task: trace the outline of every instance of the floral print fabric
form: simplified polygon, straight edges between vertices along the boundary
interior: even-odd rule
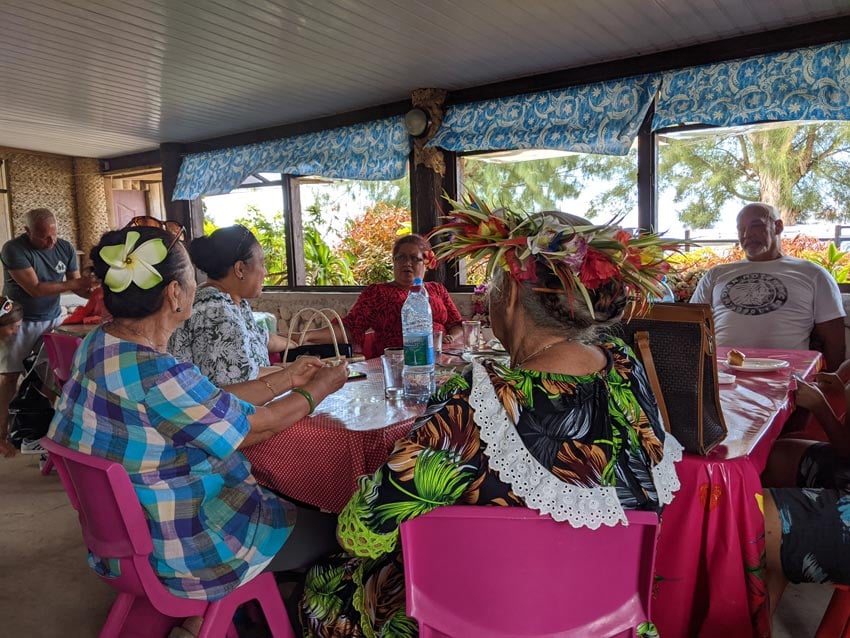
[[[349,337],[354,343],[363,344],[366,331],[372,328],[375,332],[376,351],[382,353],[385,347],[399,347],[403,346],[401,320],[401,310],[410,290],[390,283],[372,284],[364,289],[343,321]],[[437,282],[426,282],[425,286],[428,293],[432,312],[433,329],[447,332],[449,328],[462,322],[462,318],[445,287]]]
[[[399,524],[444,504],[526,506],[524,502],[491,466],[470,401],[470,382],[457,376],[435,398],[408,438],[398,441],[388,461],[371,477],[361,477],[360,486],[340,516],[338,535],[345,549],[355,555],[339,555],[314,566],[308,574],[302,606],[305,636],[416,636],[416,623],[405,615],[402,558],[398,549]],[[662,459],[665,436],[643,368],[620,340],[602,344],[609,362],[602,371],[580,377],[509,368],[491,361],[485,363],[486,379],[512,420],[524,444],[538,462],[565,483],[578,487],[612,486],[624,507],[657,511],[661,509],[650,469]]]
[[[169,350],[178,360],[194,363],[217,387],[257,379],[261,366],[269,366],[268,344],[269,336],[267,328],[256,323],[249,302],[244,299],[237,305],[230,295],[212,286],[207,286],[197,290],[192,315],[173,334],[169,343]]]

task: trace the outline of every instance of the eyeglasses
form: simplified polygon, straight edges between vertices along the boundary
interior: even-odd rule
[[[398,254],[392,257],[393,262],[398,264],[409,263],[416,265],[422,264],[425,260],[421,257],[414,256],[403,254]]]
[[[0,307],[0,317],[1,317],[13,311],[14,303],[11,299],[7,298]]]
[[[173,235],[174,239],[170,243],[167,248],[168,253],[180,239],[185,237],[185,227],[178,223],[170,220],[162,220],[149,216],[138,216],[133,218],[126,224],[124,228],[137,227],[147,227],[160,228]]]

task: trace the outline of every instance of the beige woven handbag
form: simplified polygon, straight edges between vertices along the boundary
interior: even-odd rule
[[[354,355],[352,345],[349,341],[342,321],[338,313],[331,308],[324,308],[318,309],[307,307],[298,311],[289,322],[288,339],[291,345],[293,341],[293,334],[300,321],[304,321],[304,325],[300,329],[300,337],[298,345],[292,348],[288,345],[282,356],[282,362],[292,362],[299,356],[307,355],[314,356],[329,362],[340,362],[345,361],[352,362],[365,360],[362,355]],[[331,338],[331,343],[317,344],[304,344],[305,334],[310,329],[328,327]],[[334,320],[341,328],[343,339],[340,343],[337,339],[334,327]]]

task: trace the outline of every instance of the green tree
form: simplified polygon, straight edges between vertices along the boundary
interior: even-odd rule
[[[355,284],[354,279],[350,266],[350,257],[343,252],[337,253],[323,240],[319,231],[314,227],[305,227],[304,234],[304,250],[306,282],[309,285],[321,286],[350,285]]]
[[[286,228],[282,211],[277,211],[271,215],[260,211],[256,205],[247,205],[246,210],[246,216],[237,218],[235,223],[244,225],[256,236],[265,253],[265,263],[268,274],[265,281],[265,285],[279,285],[285,281],[287,274],[285,232]]]
[[[393,208],[410,208],[410,197],[409,180],[407,176],[400,179],[391,181],[381,180],[343,180],[346,194],[354,198],[365,193],[372,202],[382,202]]]
[[[583,181],[579,167],[580,159],[577,154],[547,159],[504,163],[481,160],[471,156],[461,158],[461,173],[463,177],[465,190],[474,193],[494,205],[507,207],[517,210],[533,211],[557,208],[559,200],[578,197],[581,192]]]
[[[742,134],[727,134],[708,137],[702,135],[670,141],[661,150],[659,161],[660,186],[673,189],[679,219],[691,228],[707,228],[717,222],[724,202],[736,199],[745,202],[763,201],[777,207],[786,226],[813,220],[842,221],[850,218],[850,122],[765,126]]]

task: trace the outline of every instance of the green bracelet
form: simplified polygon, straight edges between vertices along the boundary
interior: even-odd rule
[[[295,387],[291,389],[291,392],[296,393],[304,397],[307,401],[309,405],[309,409],[308,416],[314,412],[316,405],[314,400],[310,392],[305,389],[301,387]]]

